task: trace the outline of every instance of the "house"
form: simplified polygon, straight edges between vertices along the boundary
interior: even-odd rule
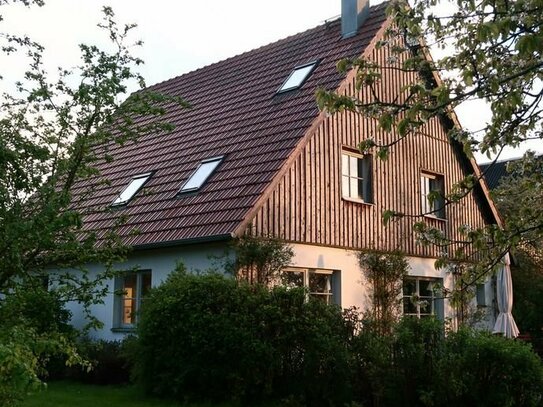
[[[436,282],[452,288],[453,274],[433,267],[440,250],[417,244],[411,221],[407,216],[384,227],[381,214],[388,209],[415,214],[434,209],[425,196],[434,189],[447,193],[453,184],[470,173],[480,174],[477,165],[463,153],[461,147],[448,139],[446,129],[454,124],[448,118],[430,120],[421,134],[405,139],[391,148],[388,161],[361,155],[356,146],[365,138],[379,133],[375,122],[347,112],[331,115],[318,111],[314,93],[319,87],[355,92],[353,71],[346,76],[337,73],[336,62],[344,57],[366,56],[382,62],[388,57],[386,48],[375,47],[390,23],[385,13],[386,3],[371,7],[360,0],[343,0],[342,18],[153,86],[151,90],[184,97],[193,108],[168,110],[166,119],[177,126],[171,133],[145,136],[136,143],[112,146],[109,153],[115,160],[99,164],[100,172],[112,182],[97,186],[93,196],[84,203],[89,208],[110,208],[105,211],[96,210],[85,216],[85,225],[103,236],[122,214],[129,218],[118,232],[134,250],[123,268],[139,265],[139,270],[109,283],[110,293],[103,304],[91,310],[105,325],[94,336],[109,339],[119,338],[135,326],[138,309],[148,287],[159,284],[181,259],[189,269],[205,270],[215,265],[213,257],[222,255],[230,239],[248,232],[279,237],[292,245],[295,254],[290,272],[299,273],[304,284],[319,280],[314,292],[343,307],[368,305],[368,293],[354,251],[364,249],[384,251],[401,250],[406,253],[412,270],[404,286],[404,296],[418,295],[423,301],[405,306],[405,312],[419,316],[431,314],[454,319],[454,311],[447,300],[437,298],[431,287]],[[460,224],[478,227],[499,221],[484,184],[460,203],[424,217],[427,223],[456,238]],[[397,74],[382,79],[383,92],[394,92],[413,77]],[[74,325],[83,325],[83,314],[75,302],[72,307]],[[490,284],[484,290],[489,310],[493,300]],[[90,272],[99,272],[101,265],[89,265]],[[494,314],[489,311],[487,324],[492,327]],[[360,97],[371,97],[362,90]]]

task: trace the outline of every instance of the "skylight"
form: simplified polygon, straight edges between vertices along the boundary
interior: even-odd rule
[[[289,76],[277,92],[278,93],[289,91],[301,87],[305,81],[316,67],[318,61],[315,61],[310,63],[296,67],[290,74]]]
[[[202,187],[202,186],[214,171],[223,159],[223,156],[207,159],[202,161],[199,166],[196,170],[189,178],[181,188],[180,193],[195,191]]]
[[[120,194],[112,204],[112,206],[118,206],[127,204],[133,197],[142,187],[152,174],[151,172],[147,173],[134,176],[128,185]]]

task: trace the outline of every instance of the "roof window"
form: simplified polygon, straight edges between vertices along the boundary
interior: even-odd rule
[[[319,61],[313,61],[313,62],[295,67],[283,84],[277,92],[277,93],[281,93],[300,88],[315,68],[318,62]]]
[[[133,177],[128,185],[120,194],[111,205],[114,206],[119,206],[127,204],[134,196],[143,186],[148,180],[153,173],[149,172],[143,174],[137,175]]]
[[[203,160],[195,171],[184,184],[181,188],[179,192],[182,193],[195,191],[202,187],[202,186],[216,169],[223,159],[223,156],[220,156]]]

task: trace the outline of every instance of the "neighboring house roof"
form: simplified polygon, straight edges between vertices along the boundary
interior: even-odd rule
[[[522,160],[522,157],[518,157],[516,158],[508,159],[499,161],[482,164],[479,166],[484,174],[485,179],[490,190],[493,190],[499,186],[503,178],[511,175],[518,176],[513,168],[508,170],[509,164],[517,162]],[[543,160],[543,155],[536,155],[536,160]]]
[[[155,91],[182,97],[192,105],[191,109],[176,108],[169,110],[163,119],[177,126],[171,133],[145,136],[134,143],[112,146],[109,151],[115,160],[99,165],[100,173],[112,183],[98,187],[91,198],[85,201],[85,208],[108,207],[135,175],[153,171],[153,175],[138,194],[120,211],[128,216],[128,222],[118,230],[127,245],[141,247],[231,236],[296,147],[319,114],[315,97],[316,88],[336,89],[345,77],[337,72],[336,64],[341,58],[360,56],[374,38],[386,19],[385,13],[386,3],[371,7],[369,16],[356,36],[342,40],[339,19],[271,44],[158,84],[149,88]],[[204,159],[224,155],[224,160],[197,194],[175,197],[181,186]],[[320,63],[300,89],[280,94],[275,93],[295,67],[316,60]],[[119,214],[119,210],[93,212],[85,216],[85,226],[102,236],[111,228]],[[135,228],[139,233],[130,233]]]
[[[496,188],[499,184],[501,179],[508,174],[507,170],[507,166],[511,161],[515,161],[516,159],[500,161],[493,163],[481,164],[480,167],[484,174],[488,187],[492,190]]]

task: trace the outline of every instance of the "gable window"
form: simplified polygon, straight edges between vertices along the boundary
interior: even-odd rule
[[[120,194],[111,205],[114,206],[119,206],[127,204],[149,179],[152,174],[151,172],[146,173],[134,176],[131,180],[128,185]]]
[[[432,216],[444,219],[445,218],[444,197],[445,192],[444,189],[444,177],[440,175],[422,172],[421,175],[421,194],[422,214],[429,216]]]
[[[114,324],[116,328],[133,328],[137,324],[138,316],[141,306],[151,287],[151,271],[149,270],[134,272],[128,272],[122,276],[117,278],[115,282],[116,294],[116,302],[115,307]]]
[[[283,270],[282,279],[283,284],[289,287],[304,287],[308,288],[310,298],[311,297],[320,300],[328,304],[336,303],[337,299],[334,293],[336,291],[336,284],[338,272],[334,272],[333,270],[315,269],[310,269],[291,267]]]
[[[371,156],[367,155],[365,156],[346,150],[342,150],[342,196],[345,198],[349,198],[369,203],[373,203],[372,192],[372,181],[371,160]]]
[[[207,159],[202,161],[196,170],[183,185],[180,190],[180,194],[181,193],[196,191],[202,187],[207,180],[216,169],[223,159],[223,156],[217,157]]]
[[[318,61],[313,62],[295,67],[288,77],[276,93],[281,93],[300,88],[314,70],[316,66]]]
[[[436,316],[443,319],[443,298],[436,296],[436,285],[441,283],[439,279],[424,278],[410,277],[406,277],[403,282],[403,314],[420,318],[431,316]]]

